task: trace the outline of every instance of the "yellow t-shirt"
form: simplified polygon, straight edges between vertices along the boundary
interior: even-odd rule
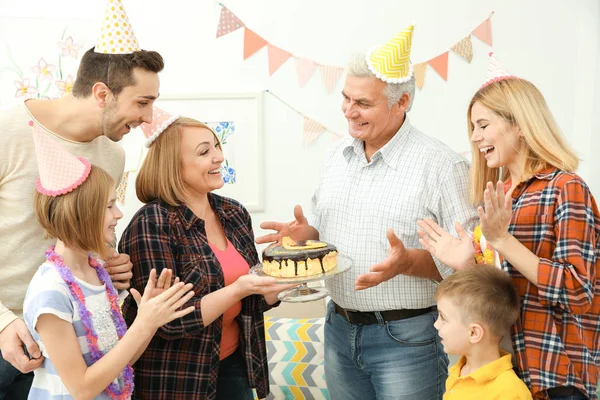
[[[471,374],[461,377],[460,372],[466,361],[466,357],[461,357],[459,361],[449,369],[449,374],[446,384],[446,391],[443,397],[444,400],[531,400],[532,396],[526,385],[518,378],[513,369],[511,361],[511,354],[501,351],[501,357],[497,360],[490,363],[480,368]]]

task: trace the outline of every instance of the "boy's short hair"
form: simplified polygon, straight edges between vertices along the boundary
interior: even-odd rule
[[[73,96],[79,98],[86,98],[92,94],[92,88],[96,83],[101,82],[105,83],[116,97],[125,87],[133,86],[137,83],[134,78],[133,71],[136,68],[151,72],[158,73],[162,71],[164,67],[164,62],[162,57],[158,52],[141,50],[128,54],[114,54],[96,53],[93,47],[83,55],[77,72],[77,76],[72,89]]]
[[[491,265],[474,265],[456,272],[441,282],[438,287],[434,299],[449,298],[459,310],[465,322],[469,323],[476,322],[482,323],[487,326],[495,337],[502,337],[516,321],[520,312],[520,299],[511,277],[505,272]]]
[[[41,194],[36,189],[34,197],[34,208],[38,221],[44,230],[46,238],[55,238],[61,240],[67,247],[96,253],[104,259],[108,254],[108,248],[103,235],[104,218],[107,207],[108,197],[114,188],[114,182],[111,176],[101,168],[92,165],[89,176],[80,186],[68,193],[54,197]]]

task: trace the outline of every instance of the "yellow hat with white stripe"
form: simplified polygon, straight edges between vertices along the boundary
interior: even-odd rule
[[[413,68],[410,62],[410,54],[412,43],[412,38],[415,26],[411,25],[404,30],[400,32],[388,42],[382,46],[371,50],[366,54],[366,61],[369,68],[378,78],[385,82],[392,83],[401,83],[409,81],[413,75]]]
[[[104,17],[102,21],[101,30],[96,42],[95,53],[120,54],[128,54],[140,50],[139,46],[121,0],[109,0]]]

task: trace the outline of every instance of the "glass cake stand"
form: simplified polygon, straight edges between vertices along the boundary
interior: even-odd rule
[[[352,267],[352,258],[337,253],[337,263],[336,267],[329,271],[318,275],[313,275],[305,277],[276,278],[276,283],[281,284],[299,284],[298,286],[281,292],[278,296],[279,300],[292,303],[301,302],[307,302],[317,300],[325,297],[329,295],[329,291],[324,286],[308,287],[306,283],[316,281],[325,280],[342,273],[346,271]],[[259,276],[270,276],[263,273],[262,264],[258,264],[250,269],[250,273]]]

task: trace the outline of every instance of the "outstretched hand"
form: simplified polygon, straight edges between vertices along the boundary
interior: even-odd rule
[[[459,236],[458,238],[451,235],[447,232],[431,219],[417,220],[418,226],[422,229],[417,231],[420,238],[419,241],[423,247],[444,264],[456,270],[463,269],[474,262],[474,250],[471,239],[460,223],[456,221],[455,228]]]
[[[273,230],[277,232],[268,234],[256,238],[256,244],[275,243],[280,243],[283,237],[288,236],[297,241],[302,240],[310,240],[308,239],[318,240],[319,236],[315,228],[309,225],[307,220],[300,205],[296,205],[294,209],[294,220],[286,223],[281,222],[267,221],[260,224],[260,228],[267,230]]]
[[[362,290],[373,287],[394,277],[404,272],[409,266],[408,252],[401,240],[395,234],[392,228],[387,230],[386,234],[390,247],[387,258],[383,261],[370,267],[369,273],[358,276],[355,282],[355,290]]]

